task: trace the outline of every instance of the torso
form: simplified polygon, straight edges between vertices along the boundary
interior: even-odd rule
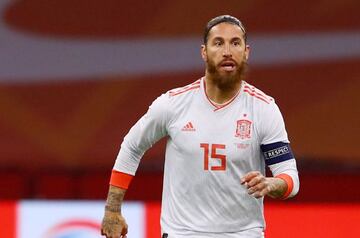
[[[204,80],[202,79],[189,86],[177,89],[169,92],[169,105],[171,110],[170,121],[168,128],[169,139],[167,145],[164,178],[164,184],[162,214],[162,228],[178,232],[183,229],[207,232],[219,232],[223,231],[234,232],[254,228],[264,228],[262,199],[256,199],[248,195],[245,187],[240,184],[240,178],[248,172],[255,170],[264,173],[265,167],[260,148],[260,138],[257,129],[259,105],[264,106],[270,103],[272,99],[248,84],[244,82],[239,94],[229,103],[219,107],[210,102],[206,95],[204,88]]]

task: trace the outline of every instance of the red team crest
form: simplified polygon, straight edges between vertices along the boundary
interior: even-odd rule
[[[251,126],[252,122],[248,120],[242,119],[237,121],[237,125],[236,130],[235,137],[239,137],[241,139],[247,139],[251,138]]]

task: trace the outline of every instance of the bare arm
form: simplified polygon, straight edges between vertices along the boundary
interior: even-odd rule
[[[273,198],[283,198],[283,197],[287,190],[288,186],[287,184],[283,179],[279,178],[271,177],[267,177],[263,176],[260,172],[256,171],[252,171],[247,174],[243,177],[241,179],[241,183],[243,184],[247,187],[248,191],[249,194],[254,196],[255,198],[259,198],[263,197],[267,195]]]
[[[112,185],[110,185],[108,194],[105,207],[105,212],[101,227],[101,234],[109,238],[118,238],[125,237],[128,231],[128,227],[124,218],[121,213],[121,206],[126,190]]]

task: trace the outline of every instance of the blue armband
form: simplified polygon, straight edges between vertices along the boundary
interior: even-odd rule
[[[288,160],[295,158],[290,147],[289,143],[278,142],[270,144],[262,145],[261,144],[261,149],[263,153],[265,160],[266,165],[271,165]]]

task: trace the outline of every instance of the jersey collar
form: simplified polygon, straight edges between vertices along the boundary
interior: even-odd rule
[[[241,82],[241,85],[239,90],[231,99],[224,103],[220,104],[213,102],[208,96],[206,92],[206,86],[205,77],[202,77],[201,80],[201,86],[203,93],[204,96],[207,102],[210,104],[214,111],[217,111],[227,107],[228,106],[238,97],[243,87],[244,81]]]

